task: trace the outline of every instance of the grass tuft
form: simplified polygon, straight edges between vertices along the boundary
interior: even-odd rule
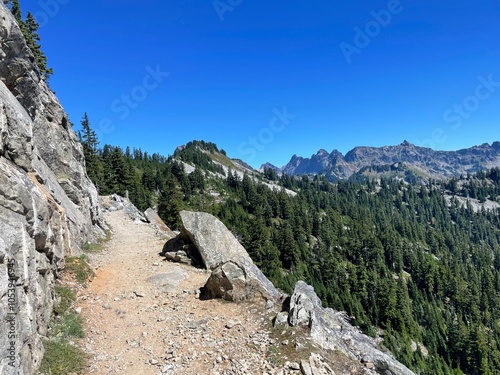
[[[64,340],[47,340],[44,342],[45,352],[41,365],[40,370],[43,374],[52,375],[81,374],[87,365],[88,355],[78,348],[70,344]]]
[[[94,272],[87,262],[87,259],[85,255],[78,257],[70,257],[66,258],[66,270],[73,275],[76,280],[84,286],[90,278],[94,276]]]
[[[52,330],[51,334],[56,337],[63,338],[75,337],[82,338],[84,337],[83,322],[81,316],[75,312],[69,312],[69,311],[64,314],[53,318],[51,326]]]
[[[54,289],[56,295],[60,298],[60,302],[54,308],[54,313],[57,315],[62,315],[66,313],[71,307],[73,303],[76,299],[75,293],[70,289],[62,286],[56,285]]]
[[[111,238],[112,233],[110,229],[109,229],[105,231],[105,236],[104,238],[100,238],[97,242],[93,243],[86,242],[88,243],[83,244],[82,248],[84,252],[94,253],[101,252],[104,248],[105,243],[109,241]]]

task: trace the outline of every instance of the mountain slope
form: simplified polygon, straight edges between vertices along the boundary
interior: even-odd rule
[[[259,173],[230,158],[214,144],[196,140],[180,148],[169,158],[142,155],[139,151],[126,156],[127,162],[141,171],[143,181],[153,202],[157,200],[159,213],[173,229],[177,228],[179,209],[209,212],[221,220],[247,250],[253,261],[278,288],[290,292],[299,279],[313,286],[324,304],[338,311],[347,311],[353,324],[383,343],[400,361],[419,374],[459,375],[465,373],[487,374],[500,367],[500,306],[500,227],[498,203],[500,195],[500,168],[444,181],[431,179],[404,183],[390,174],[412,172],[409,165],[402,163],[364,168],[361,173],[387,173],[387,177],[331,182],[323,176],[295,177],[284,174],[280,176],[271,168]]]
[[[500,343],[494,338],[500,330],[489,331],[487,327],[499,317],[498,286],[493,281],[500,277],[500,227],[498,219],[498,198],[500,194],[500,181],[498,169],[446,181],[433,180],[404,183],[390,173],[415,173],[416,167],[405,163],[383,164],[378,167],[364,167],[363,173],[388,173],[388,178],[330,183],[322,176],[295,178],[284,174],[278,178],[272,170],[266,169],[262,175],[240,179],[228,174],[214,178],[195,159],[194,166],[205,178],[205,187],[219,191],[219,200],[205,207],[222,220],[241,241],[254,261],[275,284],[286,290],[301,279],[314,286],[323,301],[334,309],[347,311],[355,324],[371,335],[378,336],[400,361],[420,374],[458,374],[480,368],[479,375],[500,367]],[[379,155],[383,150],[358,148],[349,155],[348,161],[363,164],[363,156],[370,154],[388,163],[395,160],[397,146],[385,151],[388,155]],[[470,159],[491,152],[492,146],[482,146],[456,153]],[[268,179],[297,193],[292,196],[268,189],[264,183]],[[314,161],[308,165],[318,169],[329,155],[322,150]],[[217,158],[217,152],[207,152],[190,145],[191,153]],[[415,147],[405,143],[406,154],[411,155]],[[445,153],[440,157],[443,162],[450,156]],[[489,339],[490,349],[481,345]],[[196,204],[190,197],[185,203]],[[297,165],[304,161],[296,157]]]
[[[457,151],[437,151],[427,148],[416,146],[405,141],[399,145],[379,147],[357,147],[350,151],[344,156],[339,151],[335,150],[330,154],[322,149],[308,159],[294,155],[289,162],[281,168],[273,167],[270,163],[264,164],[261,168],[272,168],[279,173],[283,173],[291,175],[306,175],[324,174],[331,180],[345,179],[349,178],[367,167],[392,165],[398,163],[406,164],[413,172],[426,179],[431,178],[442,179],[469,173],[474,173],[478,171],[500,166],[500,142],[495,142],[491,145],[485,144]]]

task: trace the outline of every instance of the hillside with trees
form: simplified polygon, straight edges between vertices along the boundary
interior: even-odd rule
[[[216,215],[234,232],[256,263],[275,285],[289,293],[299,278],[313,285],[325,304],[335,309],[347,311],[353,323],[370,335],[383,337],[382,344],[401,361],[421,374],[495,374],[500,367],[500,209],[474,209],[471,203],[463,204],[463,199],[496,200],[500,182],[498,168],[445,181],[411,184],[397,178],[385,178],[361,181],[340,181],[334,184],[322,176],[300,177],[279,176],[269,168],[262,173],[243,171],[211,142],[195,141],[179,148],[169,157],[106,145],[101,149],[97,148],[90,129],[85,126],[81,138],[86,152],[88,172],[103,194],[129,192],[131,199],[140,209],[155,205],[165,221],[175,229],[179,223],[178,212],[182,209],[202,210]],[[280,188],[270,188],[276,183]]]

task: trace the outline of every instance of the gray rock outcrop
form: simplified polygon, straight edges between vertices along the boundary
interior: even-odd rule
[[[95,239],[105,225],[102,221],[97,191],[86,175],[82,149],[59,102],[43,80],[18,26],[10,12],[2,3],[0,9],[0,316],[5,317],[0,322],[0,337],[9,339],[0,340],[0,374],[26,375],[36,373],[43,354],[42,337],[46,335],[54,298],[53,285],[64,265],[64,258],[69,255],[77,255],[83,243]]]
[[[335,375],[335,373],[319,354],[315,353],[311,353],[309,360],[302,360],[300,364],[301,373],[305,375]]]
[[[310,328],[310,334],[313,341],[324,349],[339,350],[350,357],[366,364],[368,368],[373,366],[377,373],[399,375],[414,375],[414,373],[387,353],[380,351],[373,339],[363,334],[356,328],[349,324],[345,318],[345,313],[337,312],[330,308],[323,308],[321,301],[315,292],[313,287],[299,280],[296,285],[290,300],[289,321],[290,326],[306,326]]]
[[[253,262],[247,252],[225,225],[212,215],[201,212],[182,211],[180,215],[182,220],[182,228],[179,237],[194,244],[206,268],[213,271],[205,286],[206,296],[212,298],[222,298],[233,301],[241,301],[259,298],[276,301],[281,300],[281,294]]]
[[[117,194],[113,194],[109,196],[105,196],[101,197],[101,203],[102,207],[105,211],[110,212],[122,210],[133,220],[137,223],[144,223],[148,222],[148,221],[141,211],[135,207],[135,206],[128,198],[122,197]]]
[[[174,236],[174,235],[172,231],[152,208],[148,208],[144,213],[144,215],[148,222],[156,226],[159,230],[172,237]]]

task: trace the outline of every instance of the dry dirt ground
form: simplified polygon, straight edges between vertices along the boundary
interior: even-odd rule
[[[219,300],[200,300],[198,292],[210,275],[204,270],[199,270],[189,266],[167,262],[159,255],[166,240],[155,228],[147,224],[136,224],[123,211],[106,213],[106,219],[112,229],[112,237],[101,253],[91,255],[89,263],[96,269],[96,276],[86,289],[79,293],[77,305],[81,310],[87,336],[82,345],[91,356],[91,363],[87,374],[240,374],[257,374],[274,373],[266,358],[270,341],[266,327],[270,325],[262,312],[266,310],[263,302],[254,305],[229,303]]]

